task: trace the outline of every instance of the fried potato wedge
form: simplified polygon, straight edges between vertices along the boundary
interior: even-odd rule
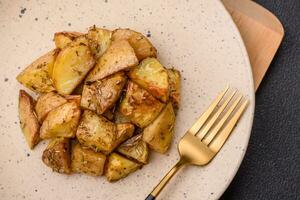
[[[167,71],[159,62],[156,58],[145,58],[139,65],[135,67],[129,72],[129,76],[131,80],[135,82],[145,89],[151,94],[155,97],[159,99],[163,102],[167,102],[167,101],[169,97],[169,88],[168,75]]]
[[[167,105],[157,118],[148,126],[144,129],[143,134],[143,140],[149,144],[149,147],[157,152],[161,153],[165,153],[168,149],[170,145],[171,141],[173,137],[175,118],[175,116],[173,108],[171,103],[168,103]]]
[[[129,123],[132,121],[130,120],[129,117],[126,116],[121,113],[119,109],[118,108],[114,114],[114,121],[116,124]]]
[[[33,149],[36,144],[40,141],[40,133],[39,135],[40,126],[37,118],[34,112],[34,105],[35,103],[32,97],[27,93],[23,90],[20,90],[19,95],[19,113],[20,125],[26,141],[31,150],[32,149]]]
[[[89,45],[91,49],[91,50],[95,56],[96,59],[100,58],[110,45],[111,43],[111,39],[112,33],[110,30],[98,28],[94,26],[90,28],[88,32],[87,37],[89,40]]]
[[[55,90],[52,80],[50,78],[49,70],[51,70],[54,64],[58,51],[56,49],[49,52],[42,56],[32,63],[24,70],[18,75],[16,79],[22,84],[29,89],[33,91],[41,93],[45,93],[50,92]]]
[[[108,158],[108,162],[106,166],[105,175],[110,182],[116,181],[127,176],[131,173],[132,173],[141,167],[141,164],[137,163],[126,158],[116,153],[112,153]]]
[[[100,116],[93,112],[88,110],[85,110],[83,114],[79,125],[76,134],[78,140],[83,146],[88,147],[92,149],[97,152],[101,151],[105,154],[109,154],[115,147],[116,140],[117,138],[117,134],[116,125],[113,123],[109,121],[104,117]]]
[[[83,33],[75,32],[59,32],[54,34],[54,41],[57,48],[62,49],[72,42],[74,39],[82,35],[83,35]]]
[[[117,138],[115,144],[116,147],[120,145],[123,142],[132,137],[135,129],[134,125],[130,123],[121,123],[123,124],[118,124],[116,125],[117,129]]]
[[[64,138],[60,137],[59,138],[55,138],[49,142],[48,146],[47,147],[44,151],[42,156],[42,160],[44,164],[53,169],[53,171],[57,171],[55,172],[70,174],[71,172],[70,163],[71,165],[70,152],[70,142],[68,138]]]
[[[45,118],[50,111],[57,107],[62,105],[67,102],[67,100],[58,94],[54,92],[48,92],[50,93],[45,93],[40,95],[37,100],[37,102],[35,106],[35,111],[37,115],[37,117],[40,123],[42,123]]]
[[[77,143],[72,146],[71,167],[72,171],[74,172],[81,173],[85,173],[94,176],[98,176],[102,175],[104,171],[104,167],[106,159],[105,155],[101,153],[95,152],[93,150],[81,147],[82,146],[78,143]]]
[[[139,134],[129,139],[120,145],[117,149],[118,152],[126,156],[127,157],[132,158],[144,164],[145,164],[148,162],[149,150],[146,142],[144,142],[142,138],[142,134]]]
[[[170,95],[170,101],[171,101],[174,108],[177,109],[179,108],[180,100],[180,94],[181,80],[181,76],[179,71],[173,68],[169,69],[167,69],[169,79]]]
[[[81,100],[81,95],[64,95],[63,97],[69,102],[74,102],[79,106],[80,106]]]
[[[163,103],[156,99],[149,93],[145,90],[143,89],[135,83],[129,80],[128,84],[125,98],[122,101],[120,105],[120,112],[131,120],[131,122],[140,127],[141,128],[145,127],[151,123],[159,114],[162,109],[163,109],[164,105]]]
[[[128,42],[129,41],[123,40],[118,40],[120,41],[112,42],[112,43],[108,48],[105,53],[101,56],[97,62],[96,66],[93,69],[89,74],[86,80],[87,81],[92,82],[101,79],[119,71],[127,70],[131,70],[130,69],[138,64],[138,59],[137,59],[133,49]]]
[[[76,131],[80,118],[81,111],[80,108],[76,102],[69,102],[57,107],[49,112],[42,125],[40,131],[40,138],[45,139],[57,137],[65,137],[70,138],[75,137]]]
[[[87,74],[94,65],[95,61],[89,47],[81,43],[82,44],[76,45],[70,45],[61,50],[56,59],[53,69],[52,77],[55,87],[59,94],[65,95],[67,94],[71,94],[74,89],[81,83]]]
[[[113,31],[112,39],[113,41],[122,40],[128,40],[130,44],[133,48],[138,59],[140,61],[148,57],[156,57],[157,55],[157,51],[156,49],[146,37],[140,33],[129,29],[117,29]]]
[[[117,73],[112,75],[101,80],[99,80],[90,84],[86,83],[84,86],[83,90],[81,103],[81,107],[94,111],[98,114],[102,114],[114,106],[116,102],[119,98],[127,79],[124,72],[119,72]]]

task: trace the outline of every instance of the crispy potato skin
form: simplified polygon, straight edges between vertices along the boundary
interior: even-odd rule
[[[32,149],[33,149],[36,144],[40,141],[39,131],[40,127],[38,120],[34,112],[34,103],[35,103],[32,97],[27,93],[23,90],[20,90],[19,95],[19,113],[20,125],[25,138],[27,143],[31,150]]]
[[[29,89],[33,91],[41,93],[45,93],[50,92],[55,90],[51,79],[50,78],[49,69],[50,71],[53,67],[54,62],[58,52],[59,51],[55,49],[47,53],[36,60],[32,63],[24,70],[18,75],[16,79],[22,84]]]
[[[91,50],[95,56],[96,59],[100,58],[110,45],[111,43],[111,39],[112,33],[110,30],[98,28],[94,26],[90,28],[88,32],[87,37],[89,40],[89,45],[91,49]]]
[[[147,127],[144,129],[143,134],[143,140],[148,143],[150,148],[160,153],[165,153],[168,149],[171,143],[173,136],[174,129],[175,117],[174,111],[171,103],[168,103],[167,105],[157,118]]]
[[[69,102],[75,102],[79,107],[80,105],[81,99],[81,95],[64,95],[64,98]]]
[[[85,110],[83,114],[79,125],[76,134],[78,140],[83,146],[88,147],[92,149],[97,152],[101,151],[102,152],[107,155],[108,154],[115,148],[116,139],[117,139],[116,129],[116,125],[113,123],[109,121],[104,117],[100,116],[93,112],[88,110]]]
[[[71,160],[72,160],[71,164],[71,168],[73,172],[81,173],[85,173],[94,176],[98,176],[102,175],[104,171],[104,167],[106,159],[106,156],[101,153],[97,153],[90,149],[85,148],[81,147],[79,143],[77,143],[72,146],[72,153]]]
[[[45,93],[40,95],[37,100],[37,102],[35,106],[35,110],[39,121],[41,124],[45,118],[50,111],[57,107],[62,105],[67,102],[67,100],[61,96],[54,92],[48,92],[50,93]]]
[[[174,108],[177,109],[179,108],[180,100],[181,97],[180,96],[181,78],[180,72],[177,70],[173,68],[167,70],[169,79],[170,91],[170,101],[171,101]]]
[[[141,165],[122,156],[116,153],[112,153],[108,158],[108,162],[106,166],[105,175],[109,182],[110,181],[111,182],[116,181],[127,176],[131,173],[135,171],[141,167]]]
[[[62,50],[61,50],[56,59],[53,70],[52,77],[56,89],[57,89],[58,93],[64,95],[71,94],[74,89],[78,86],[92,67],[94,66],[95,62],[94,58],[88,46],[84,44],[80,43],[79,45],[69,45]]]
[[[75,32],[59,32],[54,34],[54,41],[57,48],[62,49],[72,42],[74,39],[82,35],[83,35],[83,33]]]
[[[123,124],[118,124],[116,125],[117,129],[117,136],[115,144],[115,147],[119,146],[121,143],[132,137],[135,129],[134,125],[130,123],[121,123]]]
[[[105,53],[101,56],[97,62],[96,66],[93,69],[89,74],[86,80],[87,81],[92,82],[98,80],[99,80],[119,71],[127,70],[131,70],[130,69],[138,64],[138,59],[137,59],[133,49],[128,42],[129,41],[123,40],[118,40],[120,41],[112,42],[112,43],[108,48]]]
[[[118,152],[130,158],[132,158],[144,164],[147,164],[148,161],[149,151],[147,144],[147,143],[142,140],[142,134],[139,134],[129,139],[120,145],[117,149]]]
[[[44,151],[42,156],[42,160],[47,166],[51,168],[55,171],[61,173],[70,174],[71,172],[70,166],[71,162],[70,155],[70,142],[68,138],[56,138],[52,140],[51,140],[49,144],[45,150]]]
[[[151,94],[158,99],[159,99],[163,102],[167,102],[167,101],[169,97],[169,84],[167,70],[161,65],[157,59],[153,58],[145,58],[139,65],[135,67],[129,72],[129,76],[131,80],[135,82],[145,89]]]
[[[81,107],[97,112],[97,114],[102,114],[114,106],[116,102],[119,98],[127,79],[124,73],[125,72],[119,72],[117,73],[112,75],[108,77],[90,84],[85,83],[83,90],[81,103]]]
[[[57,137],[75,137],[76,131],[80,118],[81,111],[80,108],[76,102],[68,102],[50,111],[47,116],[43,122],[43,123],[40,130],[40,137],[44,139],[52,138]]]
[[[138,59],[140,61],[148,57],[157,57],[157,51],[156,49],[146,37],[140,33],[129,29],[117,29],[113,31],[112,39],[113,41],[122,40],[128,40],[128,41],[133,48]]]
[[[155,98],[145,90],[140,87],[136,84],[131,81],[129,81],[125,98],[122,101],[120,105],[120,112],[131,120],[131,122],[138,126],[142,128],[148,125],[157,117],[164,106],[165,105]]]

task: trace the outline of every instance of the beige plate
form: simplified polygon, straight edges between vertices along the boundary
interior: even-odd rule
[[[251,103],[241,121],[229,140],[211,164],[204,168],[190,167],[185,169],[175,177],[161,195],[161,199],[181,200],[185,198],[190,200],[207,199],[217,199],[224,191],[234,176],[242,160],[247,147],[251,129],[255,102],[252,75],[246,51],[239,34],[229,15],[218,0],[170,0],[162,1],[140,0],[98,0],[76,1],[72,0],[64,1],[57,0],[45,1],[23,1],[12,0],[0,2],[0,82],[1,99],[0,105],[0,195],[3,200],[19,199],[74,200],[80,199],[115,200],[127,199],[138,200],[143,199],[171,166],[175,163],[177,156],[175,144],[217,94],[228,83],[232,86],[237,88],[249,97]],[[107,182],[103,177],[95,178],[84,175],[77,175],[67,176],[54,173],[41,162],[41,154],[46,144],[38,145],[34,151],[29,151],[18,125],[17,106],[18,89],[22,88],[15,80],[16,75],[28,64],[40,55],[53,48],[52,36],[55,31],[72,30],[81,31],[93,24],[110,28],[123,27],[130,27],[143,33],[150,32],[152,41],[159,51],[159,58],[165,66],[175,66],[181,70],[183,75],[182,102],[177,121],[175,140],[167,155],[151,154],[150,163],[142,169],[125,179],[113,184]]]

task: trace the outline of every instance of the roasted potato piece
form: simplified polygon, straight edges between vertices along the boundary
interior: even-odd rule
[[[143,140],[148,143],[150,148],[160,153],[165,153],[168,149],[170,145],[173,135],[174,130],[175,116],[173,108],[171,103],[168,103],[167,105],[157,118],[148,126],[144,129],[143,134]]]
[[[105,175],[107,177],[108,181],[116,181],[127,176],[131,173],[135,171],[141,167],[141,164],[137,163],[126,158],[116,153],[112,153],[108,158],[108,162],[106,166]]]
[[[81,147],[79,143],[77,143],[73,145],[72,149],[71,164],[71,168],[73,172],[82,173],[86,173],[90,175],[97,176],[98,176],[102,175],[104,171],[104,167],[106,159],[106,156],[101,153],[97,153],[90,149],[88,149]]]
[[[55,90],[51,79],[50,78],[49,70],[51,70],[58,52],[57,50],[53,50],[42,56],[32,63],[24,70],[17,76],[17,80],[26,87],[36,92],[45,93],[50,92]]]
[[[82,145],[90,148],[98,152],[100,151],[106,154],[108,154],[112,151],[115,146],[116,141],[117,137],[116,126],[115,124],[109,121],[104,117],[100,116],[93,112],[88,110],[85,110],[83,114],[79,125],[77,131],[76,135],[78,140]]]
[[[37,118],[34,112],[34,103],[35,103],[32,97],[27,93],[23,90],[20,90],[19,95],[19,113],[20,125],[25,138],[31,150],[32,149],[33,149],[35,145],[39,142],[40,138],[39,133],[40,126]]]
[[[57,171],[55,172],[70,174],[71,172],[70,166],[71,162],[70,155],[70,142],[68,138],[64,138],[60,137],[52,140],[50,142],[47,147],[44,151],[42,157],[42,161],[49,167],[53,169],[53,171]]]
[[[69,102],[75,102],[79,107],[80,105],[81,99],[81,95],[64,95],[64,98]]]
[[[76,102],[69,102],[57,107],[49,112],[42,125],[40,131],[40,137],[44,139],[56,137],[75,137],[77,127],[80,119],[80,115],[81,111],[80,108]]]
[[[167,70],[161,65],[157,59],[153,58],[147,58],[142,61],[139,65],[135,67],[129,72],[129,76],[131,79],[133,81],[140,85],[143,88],[147,90],[150,94],[164,102],[168,101],[169,95],[169,86]]]
[[[130,158],[132,158],[140,162],[145,164],[148,162],[149,150],[146,142],[144,142],[142,138],[142,133],[131,138],[120,145],[117,149],[118,152]]]
[[[71,94],[74,89],[79,85],[89,71],[94,65],[95,61],[89,47],[82,43],[74,46],[70,45],[64,48],[58,55],[54,64],[53,72],[52,77],[55,87],[59,93],[64,95]]]
[[[112,121],[114,118],[114,114],[111,110],[107,110],[107,111],[103,113],[103,116],[107,118],[108,120]]]
[[[173,68],[167,70],[169,79],[170,95],[170,100],[172,103],[173,107],[177,109],[179,108],[180,98],[180,90],[181,80],[181,76],[179,71]]]
[[[117,30],[113,31],[112,40],[115,41],[120,40],[124,40],[124,39],[128,40],[130,44],[133,48],[138,59],[140,61],[148,57],[156,57],[157,55],[157,51],[156,49],[146,37],[140,33],[129,29],[115,29]]]
[[[54,34],[54,41],[57,48],[62,49],[72,42],[74,39],[84,34],[77,32],[59,32]]]
[[[117,138],[115,144],[116,147],[122,143],[123,142],[132,137],[135,128],[133,124],[129,123],[121,123],[123,124],[118,124],[116,125],[117,129]]]
[[[89,45],[92,51],[96,58],[96,59],[100,58],[107,49],[111,43],[111,39],[112,33],[110,30],[98,28],[94,26],[89,29],[87,36],[89,40]]]
[[[131,120],[131,122],[138,126],[142,128],[148,125],[157,117],[164,106],[165,105],[155,98],[145,90],[140,87],[136,84],[131,81],[128,84],[126,95],[125,97],[122,101],[120,105],[120,112]]]
[[[101,79],[119,71],[126,70],[130,70],[130,69],[138,64],[138,61],[134,52],[134,51],[130,45],[126,40],[122,40],[114,42],[113,42],[102,56],[98,60],[96,65],[93,69],[89,74],[86,81],[92,82]]]
[[[118,124],[124,123],[128,123],[132,121],[130,120],[129,117],[126,116],[121,113],[119,109],[114,113],[114,122]]]
[[[83,90],[81,103],[81,107],[97,112],[97,114],[102,114],[114,106],[116,102],[119,98],[123,88],[126,82],[126,77],[124,73],[125,72],[119,72],[117,73],[112,75],[108,77],[90,84],[86,83]]]
[[[37,100],[37,102],[35,106],[35,109],[39,122],[42,122],[50,111],[57,107],[62,105],[67,102],[67,100],[61,96],[54,92],[48,92],[50,93],[45,93],[40,95]]]

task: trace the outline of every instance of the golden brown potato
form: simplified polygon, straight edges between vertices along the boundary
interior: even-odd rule
[[[139,65],[135,67],[129,72],[129,76],[131,79],[133,81],[140,85],[143,88],[147,90],[150,94],[164,102],[168,102],[167,101],[169,97],[169,86],[167,70],[161,65],[157,59],[153,58],[147,58],[142,61]]]
[[[40,137],[44,139],[52,138],[57,137],[75,137],[77,127],[80,119],[80,115],[81,111],[80,108],[76,102],[69,102],[57,107],[49,112],[42,125],[40,131]]]
[[[37,118],[34,112],[34,103],[35,103],[32,97],[23,90],[20,90],[19,95],[19,113],[20,125],[25,138],[30,148],[31,149],[35,148],[34,147],[39,141],[40,140],[39,133],[40,126]]]
[[[126,116],[121,113],[119,109],[118,108],[114,114],[114,121],[116,124],[129,123],[132,121],[130,120],[129,117]]]
[[[143,140],[148,143],[150,148],[160,153],[165,153],[168,149],[170,145],[173,135],[174,130],[175,116],[172,105],[173,104],[169,103],[167,105],[157,118],[148,126],[144,129],[143,134]]]
[[[115,41],[120,40],[124,40],[124,39],[128,40],[130,44],[133,48],[138,59],[140,61],[148,57],[156,57],[157,55],[157,51],[156,49],[146,37],[140,33],[129,29],[115,29],[117,30],[113,31],[112,40]]]
[[[107,111],[102,114],[102,115],[108,119],[108,120],[112,121],[114,118],[114,114],[112,110],[107,110]]]
[[[88,32],[87,37],[89,40],[89,45],[92,51],[96,58],[96,59],[100,58],[107,49],[111,43],[111,39],[112,33],[110,30],[98,28],[95,26],[94,26],[90,28]]]
[[[93,112],[88,110],[85,110],[83,114],[79,125],[77,131],[76,135],[78,140],[82,145],[90,148],[96,151],[97,152],[101,151],[105,154],[109,154],[115,147],[115,143],[117,138],[116,125],[113,123],[109,121],[104,117],[100,116]]]
[[[116,181],[127,176],[131,173],[135,171],[141,167],[141,165],[140,164],[130,160],[116,153],[112,153],[108,158],[108,162],[106,166],[105,175],[107,177],[108,181]]]
[[[135,129],[134,125],[130,123],[121,123],[123,124],[119,124],[115,125],[117,126],[117,136],[115,144],[115,147],[119,146],[121,143],[132,137]]]
[[[42,161],[49,167],[53,169],[53,171],[57,171],[55,172],[70,174],[71,172],[70,166],[71,162],[70,157],[70,142],[68,138],[63,138],[59,137],[52,140],[50,142],[47,147],[44,151],[42,157]]]
[[[140,162],[145,164],[148,162],[149,150],[146,142],[143,141],[141,133],[129,139],[120,145],[117,149],[118,152],[130,158],[132,158]]]
[[[53,70],[52,77],[55,87],[59,93],[64,95],[71,94],[74,89],[79,85],[89,71],[94,65],[95,61],[89,47],[82,43],[78,45],[69,45],[60,51],[58,55],[54,64]]]
[[[81,96],[81,95],[64,95],[64,98],[69,102],[75,102],[80,108]]]
[[[134,51],[130,45],[126,40],[121,40],[119,41],[113,42],[102,56],[98,60],[96,65],[93,69],[89,74],[86,81],[92,82],[101,79],[119,71],[126,70],[130,70],[130,69],[138,64],[138,61],[135,55]]]
[[[54,92],[48,92],[50,93],[45,93],[40,95],[37,100],[37,102],[35,106],[35,110],[37,115],[37,117],[40,123],[44,120],[48,113],[55,108],[62,105],[67,102],[67,100],[61,96]]]
[[[117,73],[112,75],[101,80],[99,80],[90,84],[86,83],[83,89],[81,104],[81,107],[97,112],[97,114],[102,114],[114,106],[116,102],[119,98],[123,88],[126,82],[126,77],[124,73],[125,72],[119,72]]]
[[[167,70],[169,78],[170,94],[170,100],[172,103],[173,107],[177,109],[179,108],[180,98],[180,90],[181,80],[181,76],[179,71],[173,68]]]
[[[57,50],[53,50],[42,56],[32,63],[24,70],[17,76],[17,80],[26,87],[36,92],[45,93],[50,92],[55,90],[51,78],[50,80],[49,70],[51,70],[58,52]]]
[[[54,41],[57,48],[62,49],[72,42],[74,39],[84,34],[77,32],[59,32],[54,34]]]
[[[73,172],[82,173],[86,173],[93,176],[98,176],[102,175],[104,171],[104,167],[106,159],[106,156],[101,153],[97,153],[90,149],[88,149],[81,147],[79,143],[77,143],[72,146],[71,167],[71,168]]]
[[[150,94],[145,90],[140,87],[136,84],[131,81],[129,81],[125,98],[122,101],[120,107],[120,112],[131,120],[131,122],[138,126],[142,128],[148,125],[157,117],[164,106],[165,105],[156,99]]]

